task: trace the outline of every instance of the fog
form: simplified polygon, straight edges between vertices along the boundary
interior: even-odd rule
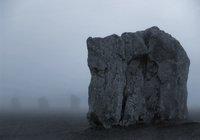
[[[138,30],[143,30],[152,26],[157,26],[161,29],[171,34],[180,41],[191,60],[191,64],[188,85],[188,104],[189,108],[196,108],[200,107],[200,88],[199,84],[200,80],[200,54],[200,25],[200,2],[197,0],[109,0],[14,0],[0,0],[0,93],[0,108],[6,109],[10,107],[13,98],[15,98],[22,108],[29,108],[33,107],[37,108],[38,104],[38,99],[43,98],[47,101],[50,107],[61,108],[70,107],[70,97],[73,95],[80,99],[80,107],[87,109],[88,86],[90,79],[90,74],[87,65],[87,56],[86,39],[90,36],[94,37],[97,36],[103,37],[114,33],[120,35],[124,32],[134,32]]]

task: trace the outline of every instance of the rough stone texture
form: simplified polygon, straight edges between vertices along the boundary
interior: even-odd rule
[[[174,38],[157,27],[153,27],[144,31],[140,31],[135,33],[124,33],[120,36],[114,35],[108,36],[104,38],[87,38],[88,58],[88,64],[91,74],[91,81],[89,87],[89,105],[88,120],[92,126],[102,126],[106,128],[109,128],[116,125],[126,126],[131,124],[142,123],[154,123],[159,121],[184,120],[187,116],[187,81],[190,62],[186,53],[179,42]]]

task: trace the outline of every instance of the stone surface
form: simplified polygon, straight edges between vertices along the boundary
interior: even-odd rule
[[[116,125],[125,126],[138,123],[154,123],[159,121],[183,120],[187,118],[187,83],[190,61],[186,53],[180,43],[175,38],[156,27],[152,27],[144,31],[139,31],[135,33],[124,33],[120,36],[114,35],[108,36],[104,38],[87,38],[88,58],[88,64],[91,74],[91,81],[89,87],[89,105],[88,120],[92,126],[101,126],[107,128],[109,128]]]

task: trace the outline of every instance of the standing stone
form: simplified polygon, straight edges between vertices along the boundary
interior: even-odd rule
[[[38,106],[39,110],[44,111],[49,111],[50,107],[48,100],[44,97],[40,97],[38,100]]]
[[[80,105],[81,101],[80,98],[77,96],[73,94],[71,94],[70,97],[70,111],[75,113],[76,111],[77,113],[80,112],[81,108],[81,103]]]
[[[21,110],[22,108],[21,102],[19,98],[17,97],[12,97],[11,100],[11,109],[13,112],[17,112]]]
[[[89,87],[89,106],[88,119],[91,125],[109,128],[116,125],[126,126],[131,124],[142,123],[154,123],[158,121],[184,120],[187,116],[187,83],[190,61],[186,53],[180,43],[174,38],[157,27],[153,27],[144,31],[140,31],[135,33],[124,33],[120,36],[114,35],[108,36],[104,38],[87,38],[88,58],[88,64],[91,74],[91,81]]]

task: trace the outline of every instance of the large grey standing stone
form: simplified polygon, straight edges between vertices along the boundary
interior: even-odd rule
[[[117,125],[125,126],[139,122],[148,123],[153,123],[159,121],[184,120],[187,116],[187,83],[190,61],[186,53],[180,43],[174,38],[157,27],[153,27],[144,31],[140,31],[135,33],[124,33],[120,36],[114,35],[108,36],[104,38],[87,38],[88,58],[88,64],[91,74],[91,81],[89,87],[89,105],[88,120],[92,126],[101,126],[107,128]]]

